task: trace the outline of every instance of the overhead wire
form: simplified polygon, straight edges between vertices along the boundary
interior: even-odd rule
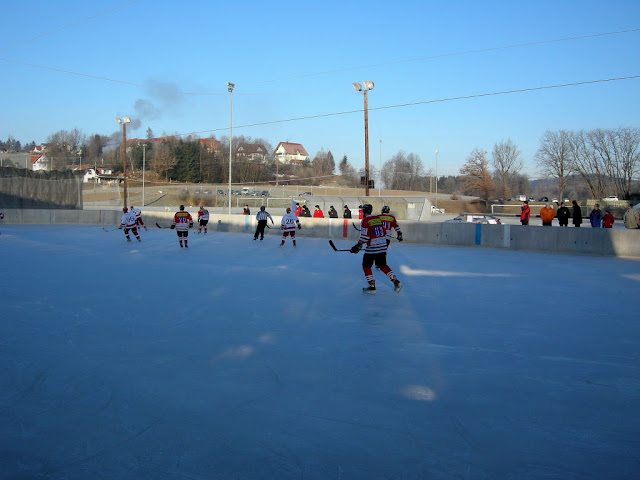
[[[511,94],[577,86],[610,82],[636,79],[640,78],[640,75],[629,76],[567,83],[563,84],[550,85],[492,92],[445,98],[391,105],[367,108],[369,112],[379,110],[410,107],[411,106],[423,105],[485,97]],[[362,109],[352,110],[312,115],[279,120],[267,121],[241,125],[233,125],[235,129],[269,125],[283,123],[329,117],[359,113],[362,113]],[[228,126],[183,134],[176,134],[176,136],[186,136],[219,131],[228,130]]]
[[[299,75],[294,75],[268,80],[242,83],[237,81],[235,85],[255,85],[291,79],[298,79],[347,71],[413,62],[429,60],[438,58],[467,55],[502,50],[569,41],[639,32],[640,28],[631,29],[600,33],[549,40],[543,40],[518,44],[439,54],[411,59],[398,60],[366,65],[349,67]],[[147,88],[147,85],[134,82],[68,70],[9,59],[1,56],[0,61],[71,75],[125,85]],[[178,94],[200,96],[211,96],[226,95],[224,91],[218,92],[178,91]],[[31,41],[67,28],[82,22],[75,23],[33,38],[24,42]],[[115,8],[82,20],[86,21],[114,10]],[[133,0],[116,8],[121,8],[140,0]],[[255,93],[237,92],[236,95],[256,95]]]

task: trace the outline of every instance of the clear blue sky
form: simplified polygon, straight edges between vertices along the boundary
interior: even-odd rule
[[[640,31],[605,35],[600,34],[640,29],[640,1],[492,1],[304,2],[116,1],[46,1],[2,2],[3,26],[0,44],[0,84],[3,90],[0,123],[0,138],[40,143],[55,131],[77,128],[87,134],[109,135],[119,130],[113,117],[129,115],[136,124],[127,135],[143,137],[148,126],[157,134],[229,135],[229,100],[225,82],[234,82],[233,107],[234,134],[266,138],[275,147],[279,141],[301,142],[312,156],[320,149],[330,150],[338,161],[346,154],[354,168],[364,167],[363,98],[350,85],[355,81],[374,80],[375,88],[369,94],[370,161],[373,167],[401,150],[419,155],[426,169],[435,169],[435,151],[439,149],[437,174],[456,174],[473,148],[491,149],[496,142],[510,139],[521,149],[526,173],[540,178],[533,157],[545,130],[639,127],[640,78],[449,101],[440,100],[509,91],[640,75]]]

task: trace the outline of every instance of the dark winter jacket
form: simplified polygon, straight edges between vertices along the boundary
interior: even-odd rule
[[[575,225],[580,225],[582,222],[582,214],[580,206],[575,203],[574,202],[572,216],[574,226]]]
[[[561,206],[558,210],[556,215],[560,224],[564,225],[568,224],[568,220],[571,215],[569,209],[565,206]]]

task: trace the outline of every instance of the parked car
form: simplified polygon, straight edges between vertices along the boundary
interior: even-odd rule
[[[612,201],[619,201],[618,197],[614,195],[613,196],[609,196],[601,199],[603,202]]]
[[[212,193],[212,191],[208,189],[205,189],[203,192],[203,193],[208,195]]]
[[[445,223],[465,223],[488,224],[500,224],[500,219],[494,216],[481,214],[462,214],[450,220],[446,220]]]
[[[270,192],[266,190],[261,192],[261,196],[266,196],[266,197],[270,196]]]
[[[232,190],[231,193],[233,195],[239,196],[242,195],[242,191],[240,190]]]
[[[547,202],[549,201],[548,197],[543,196],[538,199],[539,202]]]
[[[194,194],[199,195],[203,192],[199,189],[196,189],[194,193]]]
[[[310,192],[306,192],[299,194],[299,196],[312,196],[312,193]]]
[[[559,200],[556,198],[552,198],[552,202],[555,203],[559,203]]]
[[[226,192],[224,190],[220,189],[218,189],[217,192],[218,195],[226,195]]]

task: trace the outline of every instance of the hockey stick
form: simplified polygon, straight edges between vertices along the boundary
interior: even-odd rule
[[[361,228],[358,228],[354,222],[352,222],[353,227],[358,231],[361,231]]]
[[[110,232],[116,229],[118,228],[114,228],[108,229],[104,227],[103,226],[103,230],[106,232]]]
[[[337,249],[337,248],[334,244],[332,240],[329,240],[329,243],[331,247],[332,247],[334,251],[345,251],[349,252],[351,250],[349,249]]]

